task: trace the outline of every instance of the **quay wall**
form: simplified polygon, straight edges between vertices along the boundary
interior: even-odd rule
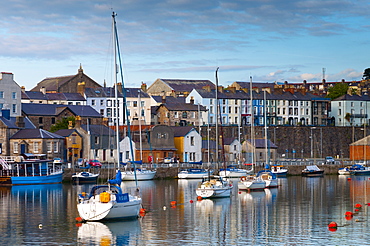
[[[155,179],[168,179],[177,178],[177,175],[180,169],[179,167],[159,167],[156,174]],[[115,168],[101,168],[100,171],[100,180],[106,180],[114,178],[115,174]],[[327,175],[337,175],[340,167],[339,165],[318,165],[320,169],[324,169],[324,173]],[[288,175],[301,175],[301,171],[306,167],[303,165],[290,165],[288,168]],[[63,176],[63,182],[71,182],[71,177],[73,173],[80,170],[72,168],[65,168]],[[262,165],[255,167],[256,172],[257,172],[263,169]]]

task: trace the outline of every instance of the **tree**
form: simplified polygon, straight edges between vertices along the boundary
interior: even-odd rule
[[[366,68],[364,71],[363,75],[363,79],[365,80],[369,80],[370,78],[370,68]]]
[[[55,132],[61,129],[67,129],[69,128],[69,124],[70,120],[72,123],[72,127],[74,127],[75,123],[75,118],[74,116],[70,116],[66,118],[62,118],[62,120],[58,120],[55,124],[51,126],[50,131],[51,132]]]
[[[339,83],[335,85],[334,86],[329,88],[328,91],[328,95],[326,97],[331,99],[332,100],[337,98],[343,95],[347,94],[348,88],[348,84],[344,83]],[[370,70],[369,71],[370,73]]]

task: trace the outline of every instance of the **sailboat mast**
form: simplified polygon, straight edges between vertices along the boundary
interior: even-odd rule
[[[117,167],[118,169],[121,162],[120,158],[121,158],[120,154],[119,137],[119,119],[118,114],[119,110],[118,91],[118,79],[117,74],[118,76],[117,61],[117,49],[116,45],[117,35],[115,28],[116,23],[115,20],[116,13],[114,11],[112,14],[112,23],[113,39],[114,59],[114,75],[115,95],[115,102],[116,100],[115,108],[116,110],[115,115],[116,141],[117,161]]]
[[[218,119],[219,115],[218,102],[218,72],[219,68],[218,66],[215,73],[216,81],[215,97],[216,101],[216,109],[215,126],[216,144],[215,146],[216,150],[215,149],[216,153],[215,159],[216,161],[216,169],[218,169],[219,160],[218,155],[219,138],[218,133]]]
[[[142,117],[141,112],[141,90],[138,90],[138,94],[139,108],[139,132],[140,148],[140,158],[141,162],[143,160],[142,145],[141,129],[141,115]]]
[[[264,90],[264,127],[265,143],[265,158],[266,164],[269,164],[268,152],[268,148],[267,144],[268,146],[267,129],[267,106],[266,101],[267,103],[266,98],[266,90]]]
[[[252,167],[253,167],[255,159],[255,145],[254,128],[254,118],[253,101],[253,93],[252,80],[252,76],[250,76],[250,102],[251,120],[251,135],[252,153],[251,157],[252,161]]]

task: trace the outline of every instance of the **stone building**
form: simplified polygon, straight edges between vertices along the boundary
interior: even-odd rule
[[[45,94],[46,93],[73,93],[77,92],[83,94],[86,87],[87,88],[96,88],[102,86],[96,82],[85,74],[84,74],[81,64],[77,74],[73,75],[54,77],[46,78],[37,84],[31,91],[41,91]]]

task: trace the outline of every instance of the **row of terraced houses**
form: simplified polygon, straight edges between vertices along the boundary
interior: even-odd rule
[[[212,126],[216,124],[216,120],[223,125],[247,126],[252,124],[257,125],[290,125],[339,126],[362,125],[369,122],[367,110],[370,100],[368,94],[368,81],[346,81],[309,83],[305,81],[301,83],[275,83],[235,82],[226,87],[216,85],[209,80],[156,79],[149,87],[143,83],[140,88],[122,88],[121,84],[111,86],[101,85],[85,74],[81,66],[75,75],[46,78],[29,91],[15,83],[12,73],[1,73],[0,84],[0,102],[3,136],[0,140],[0,156],[32,151],[57,153],[66,160],[70,156],[74,158],[90,155],[107,160],[114,157],[114,141],[107,141],[115,134],[109,126],[115,126],[118,118],[118,125],[124,126],[126,117],[133,126],[155,126],[160,125],[189,127]],[[161,159],[167,156],[179,156],[184,161],[198,161],[205,158],[199,149],[195,152],[180,150],[185,153],[176,153],[176,147],[174,143],[169,146],[167,151],[163,150],[154,158]],[[55,144],[33,144],[32,149],[25,139],[30,133],[18,133],[29,128],[37,129],[39,135],[56,136]],[[347,94],[332,101],[326,97],[329,88],[338,83],[348,83],[350,92],[357,92],[353,95]],[[62,119],[72,115],[78,119],[75,128],[55,133],[48,132],[52,126]],[[85,145],[76,150],[78,136]],[[238,147],[234,147],[235,152],[241,152],[242,145],[239,141]],[[123,97],[126,97],[127,111],[123,105]],[[240,158],[237,153],[233,153],[230,158]],[[104,132],[106,140],[98,138]],[[128,156],[127,151],[121,153],[122,157]],[[72,143],[69,147],[66,135]],[[121,139],[125,137],[123,127]],[[59,151],[61,145],[65,147],[63,151]],[[154,155],[147,151],[146,156]],[[95,138],[89,137],[94,132]],[[75,131],[79,127],[84,130]],[[39,149],[45,145],[45,150]],[[147,147],[153,150],[153,145]],[[216,93],[218,100],[216,104]]]

